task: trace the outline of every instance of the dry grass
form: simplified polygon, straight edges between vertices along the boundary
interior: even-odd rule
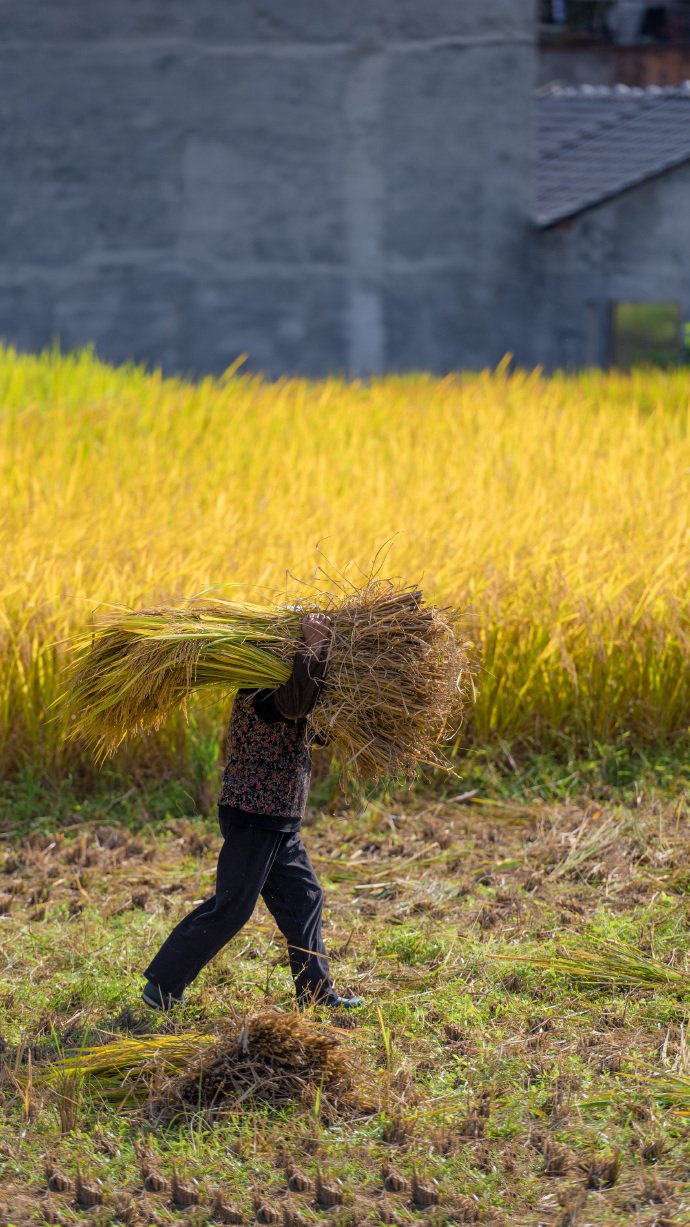
[[[58,775],[82,763],[75,745],[65,745],[62,725],[44,719],[60,688],[61,642],[84,626],[100,601],[142,608],[189,597],[217,583],[235,585],[219,595],[266,604],[286,590],[295,598],[309,591],[287,576],[316,577],[317,543],[340,570],[354,558],[365,568],[384,542],[398,535],[386,570],[421,579],[430,601],[464,609],[468,635],[480,645],[483,661],[472,731],[481,742],[529,742],[541,748],[611,742],[624,733],[642,744],[687,730],[690,713],[687,479],[690,464],[686,373],[541,378],[524,374],[376,379],[371,385],[234,378],[191,386],[132,369],[112,370],[88,356],[21,358],[6,350],[0,356],[0,476],[3,532],[0,613],[0,765],[3,771],[31,765]],[[162,753],[179,769],[185,748],[222,724],[218,710],[193,712],[190,733],[181,725],[142,748],[142,758],[157,767]]]
[[[564,946],[553,954],[532,953],[524,956],[527,965],[546,969],[567,979],[593,988],[624,987],[635,989],[645,989],[663,985],[672,986],[684,992],[690,991],[690,973],[667,964],[658,959],[646,956],[638,948],[630,948],[617,941],[600,939],[594,943],[576,948]],[[490,957],[506,960],[509,956],[494,955]]]

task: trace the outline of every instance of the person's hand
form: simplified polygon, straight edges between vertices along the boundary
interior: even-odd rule
[[[331,619],[328,615],[320,613],[306,615],[302,620],[301,626],[304,639],[308,647],[316,650],[321,645],[328,635],[331,623]]]

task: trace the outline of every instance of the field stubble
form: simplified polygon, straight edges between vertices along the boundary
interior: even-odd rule
[[[187,1092],[172,1124],[135,1095],[121,1107],[113,1085],[92,1084],[71,1069],[59,1080],[49,1075],[55,1055],[126,1038],[136,1060],[137,1036],[153,1022],[137,1001],[142,963],[179,915],[209,890],[218,837],[212,823],[182,815],[157,820],[130,798],[124,826],[106,808],[56,833],[51,823],[7,842],[0,860],[0,908],[6,955],[0,982],[0,1033],[3,1043],[0,1089],[0,1223],[219,1223],[434,1224],[454,1223],[660,1227],[686,1222],[690,1213],[689,1148],[690,1052],[685,1031],[690,994],[687,863],[690,846],[688,803],[647,799],[635,807],[515,802],[472,804],[389,798],[359,812],[309,813],[305,837],[327,892],[326,937],[338,986],[365,993],[368,1005],[358,1017],[336,1017],[330,1043],[340,1047],[354,1097],[343,1109],[304,1070],[275,1097],[275,1083],[247,1098],[247,1066],[232,1066],[224,1100]],[[284,946],[262,905],[248,926],[197,982],[181,1017],[153,1021],[193,1069],[211,1040],[255,1017],[266,1030],[276,1009],[288,1041],[292,993]]]
[[[690,496],[689,398],[686,372],[544,378],[537,374],[389,378],[363,383],[286,381],[272,384],[240,375],[191,385],[132,368],[113,370],[88,355],[26,357],[0,352],[0,458],[3,579],[0,590],[0,770],[61,778],[86,768],[86,760],[47,716],[61,685],[62,641],[83,628],[99,602],[118,602],[137,607],[182,600],[217,584],[233,584],[220,593],[256,601],[305,591],[291,576],[324,582],[315,569],[328,556],[331,577],[353,559],[366,570],[384,542],[396,538],[386,569],[423,584],[428,597],[466,610],[466,629],[481,651],[478,698],[466,736],[478,743],[561,753],[576,747],[595,748],[626,737],[643,746],[683,735],[690,719],[688,580]],[[121,769],[196,771],[212,759],[221,718],[219,706],[198,709],[121,757]]]

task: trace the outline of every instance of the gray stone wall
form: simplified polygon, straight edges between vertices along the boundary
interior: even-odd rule
[[[608,365],[611,359],[609,320],[611,306],[617,302],[678,304],[683,321],[690,323],[690,164],[685,164],[617,197],[561,227],[557,227],[535,236],[535,303],[531,360],[545,364],[545,368]]]
[[[32,350],[58,339],[65,348],[93,343],[108,360],[136,359],[184,373],[219,372],[245,352],[250,366],[269,375],[472,367],[498,362],[506,351],[527,352],[533,0],[186,0],[0,0],[0,336]]]

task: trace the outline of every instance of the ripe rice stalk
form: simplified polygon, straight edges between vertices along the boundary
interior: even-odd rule
[[[195,1032],[178,1035],[147,1035],[121,1038],[105,1044],[83,1048],[56,1061],[49,1066],[47,1077],[52,1086],[60,1086],[66,1077],[79,1078],[82,1084],[87,1083],[105,1100],[116,1103],[140,1101],[146,1097],[155,1081],[183,1070],[216,1042],[216,1036]]]
[[[58,1116],[60,1134],[67,1134],[76,1131],[80,1115],[82,1080],[79,1071],[71,1071],[63,1074],[53,1082],[53,1093]]]
[[[63,697],[70,716],[70,736],[81,738],[101,760],[115,751],[129,735],[158,729],[176,708],[184,704],[193,690],[222,685],[230,694],[242,687],[277,686],[291,675],[288,665],[266,651],[267,644],[279,650],[289,636],[298,634],[295,615],[281,618],[251,606],[225,602],[219,606],[179,609],[162,607],[156,610],[120,611],[103,619],[91,632],[75,639],[68,693]],[[283,625],[283,637],[272,634],[273,626]]]
[[[71,718],[71,735],[83,739],[101,760],[132,734],[157,728],[197,690],[220,689],[229,695],[241,688],[276,687],[288,679],[293,652],[302,645],[301,622],[306,613],[326,612],[331,620],[326,682],[309,722],[316,736],[327,742],[335,758],[359,781],[375,781],[385,777],[412,776],[419,763],[448,768],[448,762],[439,749],[443,736],[457,733],[469,681],[468,646],[459,639],[457,614],[425,603],[417,589],[370,578],[361,588],[349,584],[338,597],[327,596],[291,609],[269,609],[229,602],[114,614],[78,642],[66,699]]]
[[[397,534],[396,565],[407,574],[423,575],[437,603],[471,609],[471,635],[482,655],[481,685],[464,740],[589,758],[621,738],[631,750],[686,736],[690,720],[687,477],[690,466],[687,372],[584,373],[551,377],[520,371],[355,381],[286,379],[276,383],[239,375],[190,383],[131,366],[112,368],[89,353],[26,355],[0,347],[0,487],[2,491],[0,622],[0,769],[4,776],[29,768],[58,781],[72,771],[92,779],[83,745],[64,737],[63,721],[44,719],[63,684],[64,647],[98,603],[117,598],[133,609],[181,603],[183,594],[202,591],[232,573],[239,599],[260,600],[283,587],[285,572],[312,575],[315,542],[326,538],[332,559],[370,558],[379,542]],[[198,741],[217,735],[217,712],[208,704],[188,726],[176,718],[156,735],[135,743],[116,769],[128,775],[131,764],[187,778]]]
[[[377,1103],[371,1087],[371,1075],[362,1071],[354,1051],[332,1027],[319,1025],[311,1019],[296,1014],[267,1010],[243,1021],[239,1029],[227,1029],[218,1035],[215,1046],[199,1053],[197,1060],[161,1085],[152,1099],[152,1109],[166,1119],[195,1112],[220,1110],[254,1100],[278,1106],[292,1100],[306,1099],[311,1103],[317,1093],[320,1098],[320,1116],[327,1123],[339,1116],[369,1114],[377,1109]]]
[[[595,945],[575,947],[562,947],[554,954],[529,953],[521,956],[521,961],[531,966],[544,968],[583,986],[597,988],[617,987],[626,988],[653,988],[664,985],[684,990],[690,989],[690,974],[613,940],[602,940]],[[488,953],[487,957],[503,961],[515,962],[515,956]]]

